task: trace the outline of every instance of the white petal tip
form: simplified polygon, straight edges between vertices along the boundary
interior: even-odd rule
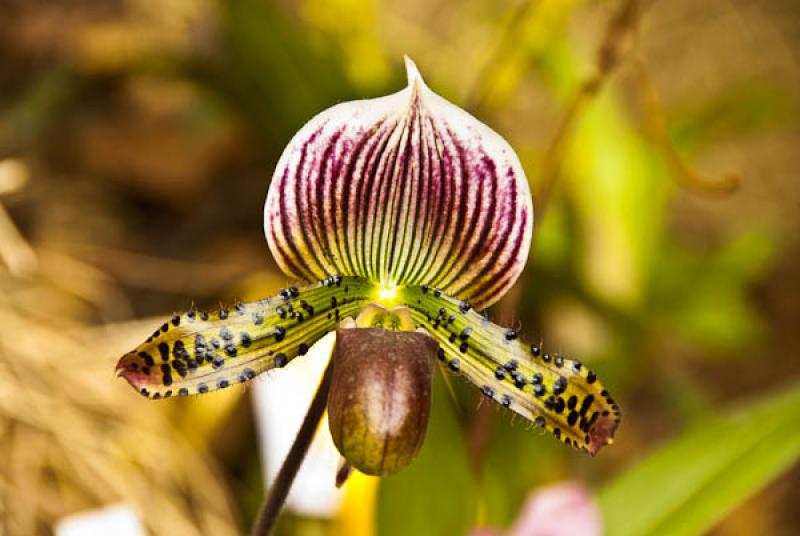
[[[424,81],[416,65],[413,61],[408,55],[404,55],[404,59],[407,75],[408,82],[409,88],[418,84],[425,86]]]

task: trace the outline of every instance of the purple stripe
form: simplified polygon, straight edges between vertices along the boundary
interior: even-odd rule
[[[519,258],[523,247],[524,231],[527,221],[527,212],[521,211],[521,218],[520,231],[515,238],[510,252],[512,261],[508,265],[508,269],[505,276],[499,281],[495,281],[490,278],[483,280],[483,284],[477,287],[471,294],[480,297],[486,295],[479,301],[484,302],[491,301],[491,297],[497,296],[498,299],[511,287],[518,277],[525,265],[527,258]],[[473,281],[481,282],[480,276]]]
[[[457,171],[451,169],[450,173],[456,186],[455,190],[459,197],[455,201],[455,223],[453,236],[443,262],[439,265],[438,269],[431,279],[432,283],[438,286],[442,280],[446,277],[447,272],[455,260],[454,252],[463,248],[464,233],[463,232],[464,222],[468,208],[467,204],[468,200],[468,172],[465,167],[466,162],[462,148],[454,137],[452,132],[448,127],[447,134],[451,142],[455,147],[458,158],[459,165]]]
[[[524,265],[532,222],[527,182],[512,149],[477,120],[433,96],[417,77],[409,90],[381,99],[342,104],[318,116],[293,139],[280,161],[265,209],[265,230],[271,248],[281,267],[295,275],[312,280],[333,273],[360,275],[377,281],[386,277],[401,285],[430,284],[479,306],[489,305],[515,281]]]
[[[395,253],[399,245],[401,231],[404,233],[406,227],[405,222],[401,222],[401,216],[405,203],[401,202],[406,200],[405,193],[407,184],[413,180],[410,162],[412,153],[414,148],[413,143],[414,123],[418,116],[416,107],[412,107],[409,119],[410,126],[406,131],[406,142],[403,148],[401,171],[396,175],[392,175],[401,177],[400,181],[393,181],[392,188],[396,193],[392,197],[393,208],[388,241],[389,253],[386,262],[386,269],[391,273],[397,273],[395,265]]]
[[[293,264],[297,267],[297,271],[301,276],[306,277],[310,274],[310,270],[304,259],[302,259],[294,242],[292,234],[284,231],[289,230],[288,219],[288,213],[286,202],[286,196],[282,195],[279,198],[279,205],[280,231],[289,249]],[[286,168],[279,184],[280,191],[284,191],[285,186],[290,168]]]
[[[389,145],[389,141],[399,125],[395,124],[393,129],[387,132],[385,140],[380,150],[376,154],[369,171],[365,176],[366,187],[365,198],[361,203],[362,251],[363,275],[373,277],[376,281],[378,278],[375,273],[376,268],[373,253],[375,242],[374,231],[380,220],[380,213],[377,209],[383,181],[379,178],[376,184],[374,177],[380,176],[384,166],[380,165],[391,157],[392,149]],[[370,230],[367,225],[370,213],[373,213],[373,226]]]
[[[327,230],[329,223],[335,229],[335,217],[328,213],[326,209],[326,198],[323,194],[326,179],[329,185],[327,199],[330,199],[330,191],[335,184],[334,181],[337,176],[341,161],[336,154],[337,145],[344,131],[344,127],[339,127],[328,140],[323,155],[320,170],[315,182],[315,198],[308,201],[314,209],[312,212],[312,224],[314,228],[314,234],[321,247],[320,253],[325,256],[327,261],[334,267],[337,263]],[[323,267],[322,278],[326,275],[335,275]],[[331,168],[330,176],[332,180],[328,180],[328,172]]]
[[[432,141],[428,148],[429,160],[435,161],[435,165],[431,166],[431,178],[428,182],[428,194],[427,207],[431,207],[435,204],[435,208],[428,210],[433,213],[428,218],[428,223],[424,236],[427,241],[422,261],[418,262],[418,266],[414,273],[409,277],[410,282],[423,284],[427,283],[426,279],[437,256],[445,234],[437,232],[445,216],[444,205],[446,198],[444,190],[444,161],[448,150],[443,146],[443,158],[439,158],[436,143],[437,132],[433,120],[429,119]]]
[[[358,273],[367,274],[366,221],[366,214],[369,208],[368,200],[371,195],[373,183],[370,179],[376,171],[383,154],[387,146],[392,133],[396,127],[396,124],[389,124],[384,131],[375,137],[375,142],[370,148],[367,158],[364,163],[357,187],[354,212],[356,213],[355,251],[358,261]]]
[[[300,161],[295,168],[294,179],[295,209],[299,224],[297,228],[300,232],[300,236],[295,238],[304,244],[306,250],[311,251],[317,251],[320,255],[318,248],[314,248],[312,241],[309,235],[310,229],[306,219],[308,215],[303,205],[301,205],[303,199],[300,194],[303,186],[308,187],[309,181],[303,180],[303,173],[309,146],[315,142],[322,129],[320,129],[307,141],[303,144],[302,148]],[[309,273],[304,275],[310,280],[323,278],[325,272],[316,255],[307,255],[308,259],[301,259],[309,267]],[[317,269],[316,270],[309,262],[313,262]],[[286,209],[285,205],[282,210]],[[286,225],[284,220],[281,221]]]
[[[482,196],[485,182],[489,184],[489,204],[486,214],[482,215],[483,223],[478,234],[478,238],[471,249],[466,255],[468,261],[464,263],[459,271],[453,274],[451,281],[454,282],[452,287],[448,286],[453,293],[457,295],[464,290],[465,285],[456,283],[461,280],[461,276],[475,265],[485,261],[490,243],[488,239],[497,218],[497,193],[499,181],[496,172],[496,167],[493,161],[484,155],[481,162],[486,166],[487,174],[481,174],[482,178],[478,206],[482,206]],[[488,260],[479,274],[485,273],[492,266],[492,262]],[[497,271],[502,271],[500,266]],[[475,277],[480,278],[481,274]]]
[[[355,252],[351,250],[349,237],[350,231],[348,218],[350,211],[350,200],[356,192],[352,192],[353,184],[356,180],[354,176],[358,162],[364,149],[368,147],[369,142],[379,138],[378,133],[385,121],[381,120],[367,132],[358,137],[355,147],[348,159],[342,174],[343,181],[342,186],[342,197],[338,196],[336,191],[329,193],[332,200],[338,200],[338,207],[342,213],[341,224],[337,229],[337,240],[344,249],[344,253],[340,259],[347,262],[343,272],[350,274],[355,274],[355,264],[352,256]],[[369,150],[375,147],[374,143]]]
[[[403,223],[404,229],[404,237],[410,226],[410,242],[412,246],[425,235],[418,236],[418,232],[424,232],[428,224],[429,218],[426,212],[426,206],[422,204],[426,198],[425,194],[428,184],[428,174],[426,173],[429,160],[424,157],[424,117],[421,112],[418,126],[419,138],[415,150],[417,154],[418,172],[418,180],[414,181],[414,198],[409,197],[410,208],[408,214],[408,221]],[[406,254],[405,263],[401,263],[398,279],[408,281],[410,272],[415,269],[422,248],[414,248]],[[420,225],[413,225],[416,221]]]

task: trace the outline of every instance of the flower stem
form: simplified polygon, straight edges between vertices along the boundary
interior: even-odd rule
[[[572,97],[551,140],[539,168],[538,187],[534,192],[534,199],[538,199],[538,203],[534,208],[540,219],[548,203],[552,189],[561,174],[561,170],[572,132],[586,105],[595,98],[635,43],[635,38],[643,12],[654,1],[646,2],[639,0],[623,0],[617,10],[607,22],[603,37],[596,50],[595,72],[583,80],[576,92]]]
[[[270,488],[268,497],[259,512],[251,533],[254,536],[268,536],[274,527],[293,482],[311,443],[327,405],[327,398],[331,383],[332,361],[329,362],[302,424],[277,476]]]

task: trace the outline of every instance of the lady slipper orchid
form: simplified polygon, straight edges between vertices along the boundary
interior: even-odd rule
[[[116,371],[142,394],[151,399],[201,394],[250,380],[268,370],[285,366],[330,331],[337,330],[337,345],[333,355],[333,379],[328,401],[330,427],[337,447],[352,466],[371,474],[389,474],[409,463],[421,446],[427,424],[433,363],[438,358],[450,373],[463,376],[489,398],[551,432],[563,442],[593,454],[611,442],[620,417],[619,408],[591,371],[579,362],[523,342],[514,330],[502,328],[477,312],[498,301],[520,275],[528,255],[534,221],[528,182],[515,152],[503,138],[469,114],[429,90],[412,61],[406,58],[408,87],[390,96],[339,104],[317,115],[294,136],[279,160],[267,196],[264,214],[265,235],[273,256],[288,277],[317,283],[284,289],[276,296],[210,313],[194,310],[172,317],[139,346],[121,358]]]

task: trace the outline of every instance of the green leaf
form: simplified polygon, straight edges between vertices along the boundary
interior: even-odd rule
[[[670,245],[663,248],[660,261],[654,269],[648,304],[649,311],[661,322],[693,344],[710,350],[740,354],[751,351],[753,346],[763,334],[764,328],[747,299],[746,290],[753,281],[763,276],[773,256],[776,245],[774,237],[767,230],[752,229],[731,238],[713,251],[695,251]]]
[[[378,501],[378,535],[383,536],[466,534],[476,521],[477,497],[476,482],[470,474],[470,466],[461,429],[455,415],[454,408],[440,375],[436,375],[434,383],[433,400],[427,437],[420,453],[410,466],[397,474],[381,480]]]
[[[318,112],[331,102],[353,98],[352,90],[343,73],[341,63],[328,41],[308,27],[296,24],[276,3],[259,0],[234,0],[220,3],[220,18],[222,37],[225,42],[225,54],[220,60],[209,64],[201,62],[195,66],[199,71],[194,74],[220,94],[233,106],[239,108],[258,131],[261,139],[266,142],[269,149],[274,149],[271,144],[281,145],[313,114]]]
[[[572,469],[577,465],[592,463],[593,459],[581,452],[566,449],[539,430],[530,428],[506,411],[498,412],[493,421],[493,429],[486,451],[481,483],[481,496],[484,502],[482,525],[489,527],[510,527],[517,517],[528,496],[535,488],[573,476]]]
[[[609,536],[669,535],[674,536],[701,534],[708,530],[736,506],[798,460],[800,456],[800,384],[795,384],[792,388],[733,414],[705,422],[659,450],[606,487],[600,497]]]
[[[586,108],[577,124],[569,153],[564,164],[564,185],[577,214],[578,252],[576,269],[582,284],[594,297],[621,310],[636,311],[642,303],[652,268],[656,263],[664,241],[664,223],[671,187],[665,172],[652,150],[630,124],[613,94],[602,94]]]

